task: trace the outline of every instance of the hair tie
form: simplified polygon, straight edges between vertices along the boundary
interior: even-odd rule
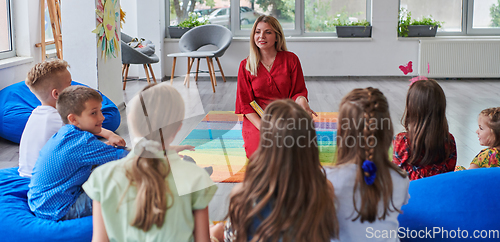
[[[162,146],[159,142],[152,140],[143,139],[136,145],[139,147],[144,150],[151,152],[151,153],[155,154],[162,150]]]
[[[410,86],[414,83],[418,81],[424,80],[428,80],[428,78],[424,76],[416,76],[418,77],[414,77],[409,80],[410,82],[409,86]]]
[[[377,169],[375,165],[372,161],[368,160],[365,160],[363,163],[362,167],[364,176],[364,179],[367,185],[372,185],[374,182],[376,177],[376,173]]]

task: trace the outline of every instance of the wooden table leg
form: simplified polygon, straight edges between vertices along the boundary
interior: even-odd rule
[[[175,71],[176,57],[174,57],[173,62],[172,70],[171,75],[171,86],[173,83],[174,73]]]

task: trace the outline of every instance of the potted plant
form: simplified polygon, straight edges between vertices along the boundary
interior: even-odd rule
[[[337,19],[331,24],[336,27],[337,36],[340,38],[347,37],[371,37],[372,27],[368,21],[366,20],[362,20],[354,22],[345,21],[341,21]]]
[[[411,12],[404,8],[402,8],[399,15],[398,30],[398,35],[402,37],[435,37],[438,27],[441,27],[444,22],[437,21],[431,18],[433,16],[425,17],[424,16],[421,20],[411,19]]]
[[[171,38],[179,38],[185,33],[191,29],[198,26],[204,25],[209,23],[210,22],[206,19],[203,21],[199,20],[199,16],[195,13],[190,13],[188,18],[183,21],[176,26],[169,26],[168,28],[169,34]]]
[[[359,20],[355,16],[363,14],[362,12],[350,13],[347,11],[345,6],[341,11],[335,14],[335,19],[327,24],[327,26],[336,26],[337,37],[371,37],[371,33],[372,27],[367,20]]]

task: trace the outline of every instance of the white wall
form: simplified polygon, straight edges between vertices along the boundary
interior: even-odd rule
[[[85,84],[100,91],[117,105],[123,103],[121,68],[121,58],[120,45],[118,45],[118,50],[115,51],[116,58],[112,57],[104,61],[101,57],[101,50],[97,48],[97,35],[91,32],[96,28],[96,16],[95,12],[96,6],[95,1],[64,1],[61,5],[63,42],[63,58],[70,64],[71,68],[72,79]]]
[[[287,46],[289,50],[295,52],[300,58],[305,76],[402,76],[403,74],[399,69],[399,65],[405,64],[409,61],[413,61],[414,67],[414,74],[416,74],[418,59],[418,39],[404,40],[398,40],[397,34],[398,10],[398,0],[384,0],[382,1],[373,1],[372,8],[372,39],[352,40],[333,39],[320,41],[306,38],[287,38]],[[246,40],[234,40],[224,56],[220,59],[225,75],[230,76],[237,76],[240,61],[247,57],[249,52],[249,43],[247,38]],[[164,47],[164,66],[166,75],[170,75],[173,58],[166,58],[167,53],[178,52],[178,41],[166,39]],[[178,58],[174,75],[185,75],[187,66],[187,58]],[[206,68],[203,61],[201,67]]]
[[[137,0],[121,0],[121,4],[122,10],[126,13],[125,22],[123,25],[122,32],[128,34],[128,35],[133,37],[137,37],[138,32],[137,25],[138,27],[137,8]],[[144,76],[144,71],[141,65],[130,65],[129,69],[128,76],[135,77],[139,76],[139,71],[140,69]],[[141,69],[138,68],[141,67]]]
[[[93,1],[64,1],[61,5],[61,19],[62,24],[61,31],[63,35],[63,59],[67,61],[71,67],[70,70],[73,80],[87,85],[95,89],[98,89],[98,84],[96,64],[97,57],[96,36],[92,31],[96,28],[96,22],[95,5]]]
[[[64,58],[71,66],[70,71],[74,80],[98,89],[109,98],[117,105],[123,102],[123,96],[121,90],[121,57],[119,51],[115,62],[108,62],[100,66],[114,63],[114,67],[108,67],[106,71],[111,71],[107,74],[103,73],[102,79],[98,83],[97,63],[96,35],[90,32],[96,27],[95,12],[95,4],[91,1],[63,1],[61,6],[63,42],[63,50]],[[40,18],[41,18],[40,9],[40,1],[30,0],[14,0],[13,3],[13,17],[14,21],[16,52],[19,57],[32,57],[22,61],[18,64],[5,66],[0,63],[0,89],[25,79],[26,74],[35,63],[41,62],[41,49],[34,46],[41,41]]]
[[[122,30],[125,33],[133,37],[143,38],[152,41],[155,45],[155,54],[160,57],[160,62],[156,64],[151,65],[156,77],[157,81],[160,81],[163,75],[162,62],[161,58],[164,45],[165,27],[165,0],[148,0],[146,4],[137,0],[122,0],[122,8],[126,13],[126,21]],[[135,77],[145,78],[145,72],[143,66],[139,65],[130,65],[128,76]]]

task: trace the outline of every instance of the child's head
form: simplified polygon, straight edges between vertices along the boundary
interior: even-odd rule
[[[493,147],[500,147],[500,107],[495,108],[490,108],[482,110],[478,118],[478,124],[479,128],[476,131],[479,139],[480,145],[484,146]]]
[[[36,64],[27,74],[25,82],[26,84],[42,103],[51,103],[55,105],[55,101],[58,97],[61,92],[67,87],[71,85],[71,75],[67,69],[69,66],[67,62],[59,59],[49,60]]]
[[[126,175],[129,180],[129,184],[137,187],[137,195],[135,200],[136,206],[136,213],[131,225],[143,230],[148,232],[154,224],[159,228],[163,225],[166,212],[169,208],[167,201],[173,199],[173,195],[165,178],[170,174],[170,167],[166,164],[158,156],[151,148],[157,149],[158,151],[162,148],[166,150],[181,126],[184,115],[184,102],[177,90],[166,83],[149,85],[145,88],[130,101],[127,107],[127,116],[129,131],[136,155],[135,159],[131,165],[127,167]],[[159,147],[161,143],[164,147]]]
[[[280,236],[297,241],[327,241],[338,234],[338,225],[336,219],[334,205],[334,192],[327,182],[325,173],[320,163],[314,123],[310,115],[302,108],[291,100],[279,100],[271,103],[266,109],[261,123],[259,148],[251,157],[247,167],[242,189],[231,198],[229,217],[233,227],[237,232],[237,241],[246,241],[248,231],[246,227],[264,207],[269,204],[273,207],[273,212],[261,223],[262,229],[258,229],[253,236],[260,241],[276,241]],[[284,235],[282,231],[291,231]],[[276,225],[284,225],[280,227]]]
[[[127,117],[129,132],[134,146],[143,138],[161,143],[163,138],[164,145],[167,146],[172,142],[177,132],[181,126],[185,111],[183,99],[177,90],[166,83],[150,85],[146,87],[127,104]]]
[[[386,97],[377,89],[369,87],[364,89],[355,89],[348,94],[342,99],[339,110],[337,130],[337,165],[348,164],[355,164],[357,167],[356,181],[354,189],[359,189],[361,194],[361,199],[360,206],[355,208],[358,214],[353,220],[361,219],[361,222],[367,221],[372,222],[378,219],[384,219],[391,210],[390,203],[392,203],[392,181],[390,173],[390,168],[400,173],[402,177],[407,177],[400,169],[389,160],[388,151],[391,144],[393,133],[393,128],[390,116],[388,104]],[[378,210],[378,202],[382,200],[385,208],[384,213],[379,217],[377,216]],[[363,168],[368,164],[374,164],[376,170],[372,171]],[[395,209],[394,204],[391,205]]]
[[[446,98],[443,90],[437,82],[432,79],[415,81],[410,87],[407,95],[405,111],[402,119],[402,123],[408,133],[408,137],[410,145],[410,151],[409,164],[413,164],[421,166],[432,164],[435,162],[442,162],[445,158],[449,156],[448,152],[445,148],[445,143],[450,142],[449,137],[448,125],[446,117]]]
[[[56,106],[59,113],[62,119],[65,124],[71,124],[76,126],[82,130],[97,134],[101,132],[102,126],[102,122],[104,121],[104,117],[101,111],[102,96],[98,92],[91,88],[83,86],[70,86],[62,91],[59,95]]]

